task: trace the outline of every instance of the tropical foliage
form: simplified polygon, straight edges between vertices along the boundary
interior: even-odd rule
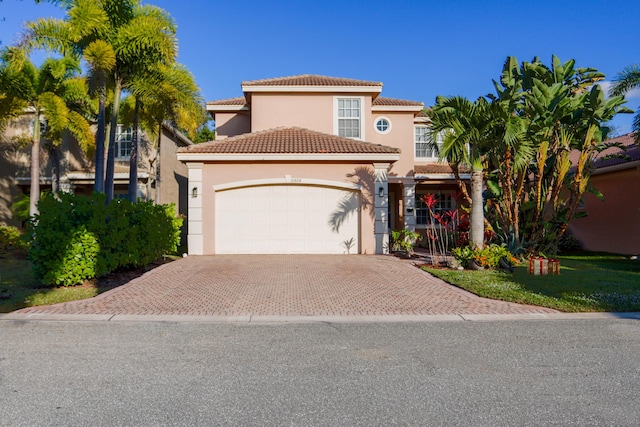
[[[198,89],[191,74],[182,66],[176,63],[177,50],[176,25],[170,15],[162,9],[152,5],[143,5],[140,0],[68,0],[51,2],[61,5],[67,12],[65,19],[44,18],[27,24],[27,33],[22,46],[27,51],[34,48],[42,48],[81,58],[87,63],[92,91],[99,99],[97,122],[96,172],[95,191],[107,193],[107,201],[113,197],[113,179],[115,163],[116,132],[120,117],[121,97],[123,93],[132,94],[137,104],[135,116],[150,115],[149,109],[154,108],[154,126],[147,129],[158,129],[158,123],[168,121],[192,134],[204,120],[204,111]],[[133,144],[130,197],[134,202],[137,176],[137,136],[138,126],[136,124]],[[109,140],[105,171],[104,166],[105,123],[108,109],[108,100],[112,100],[110,110]],[[149,95],[150,87],[155,91],[155,95]]]
[[[632,90],[640,88],[640,64],[635,64],[627,67],[618,74],[614,80],[614,85],[612,86],[610,91],[612,96],[624,95]],[[640,111],[639,109],[634,117],[633,128],[635,135],[636,143],[640,144]]]
[[[531,251],[555,252],[560,238],[566,232],[569,221],[578,215],[578,207],[585,191],[598,192],[589,185],[593,160],[598,153],[612,145],[605,141],[610,130],[606,124],[618,113],[631,112],[622,105],[626,102],[621,95],[606,99],[603,89],[598,83],[605,76],[594,68],[576,68],[574,59],[563,63],[553,55],[551,67],[537,59],[520,64],[513,56],[506,59],[499,81],[494,81],[496,92],[472,102],[462,98],[438,98],[434,107],[428,113],[432,121],[432,144],[436,147],[436,135],[443,139],[440,157],[452,165],[460,186],[464,188],[460,175],[462,168],[471,168],[471,242],[480,250],[484,228],[482,212],[502,242],[515,248],[527,247]]]
[[[87,116],[89,112],[87,82],[79,75],[80,70],[79,62],[71,57],[49,58],[38,68],[26,58],[20,50],[10,48],[4,50],[0,59],[0,111],[0,123],[4,123],[26,111],[33,115],[30,139],[31,145],[31,183],[30,216],[36,215],[40,190],[40,161],[41,139],[44,138],[52,144],[51,149],[56,150],[62,140],[64,134],[67,130],[74,136],[85,151],[91,151],[94,145],[94,139]]]

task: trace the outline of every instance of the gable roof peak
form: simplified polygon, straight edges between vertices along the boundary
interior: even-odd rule
[[[333,77],[314,74],[302,74],[298,75],[281,77],[264,79],[247,81],[242,82],[243,91],[253,91],[259,88],[311,88],[315,87],[322,88],[330,87],[337,88],[342,87],[347,88],[365,88],[374,92],[380,92],[383,84],[378,82],[337,77]]]
[[[327,76],[315,74],[299,74],[301,75],[296,75],[263,79],[242,82],[242,86],[258,86],[267,85],[282,86],[286,85],[297,86],[303,85],[308,86],[380,86],[384,85],[380,82],[378,82],[347,78]]]

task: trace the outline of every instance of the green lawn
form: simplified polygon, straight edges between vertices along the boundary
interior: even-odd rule
[[[24,307],[49,304],[88,298],[98,294],[99,290],[97,286],[56,287],[45,287],[37,282],[33,275],[30,262],[20,257],[6,256],[0,259],[0,313],[7,313]]]
[[[497,271],[464,271],[436,269],[421,267],[426,271],[450,283],[483,297],[513,302],[543,306],[567,312],[585,312],[608,311],[617,312],[640,311],[640,261],[629,259],[623,256],[609,254],[585,253],[559,256],[561,267],[561,275],[537,276],[529,275],[526,264],[516,267],[514,274]]]
[[[53,287],[40,284],[33,275],[31,263],[26,258],[26,254],[14,253],[0,255],[0,313],[6,313],[26,307],[53,304],[70,301],[90,298],[126,283],[147,271],[163,263],[182,258],[177,256],[167,255],[163,259],[142,268],[113,272],[101,278],[88,281],[81,285]]]

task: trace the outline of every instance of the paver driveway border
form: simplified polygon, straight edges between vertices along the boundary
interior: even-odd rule
[[[31,319],[52,320],[153,321],[303,322],[435,321],[521,319],[596,318],[609,317],[640,318],[639,313],[594,313],[566,314],[548,308],[518,304],[482,298],[446,283],[417,268],[410,262],[390,256],[372,255],[216,255],[212,256],[191,256],[163,265],[124,285],[90,299],[45,306],[31,307],[0,316],[4,320]]]

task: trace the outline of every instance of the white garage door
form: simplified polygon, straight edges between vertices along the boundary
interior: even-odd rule
[[[290,185],[268,185],[233,189],[215,192],[215,234],[216,254],[260,254],[327,253],[338,254],[359,252],[359,193],[340,189],[316,186]],[[339,225],[336,231],[337,221]]]

